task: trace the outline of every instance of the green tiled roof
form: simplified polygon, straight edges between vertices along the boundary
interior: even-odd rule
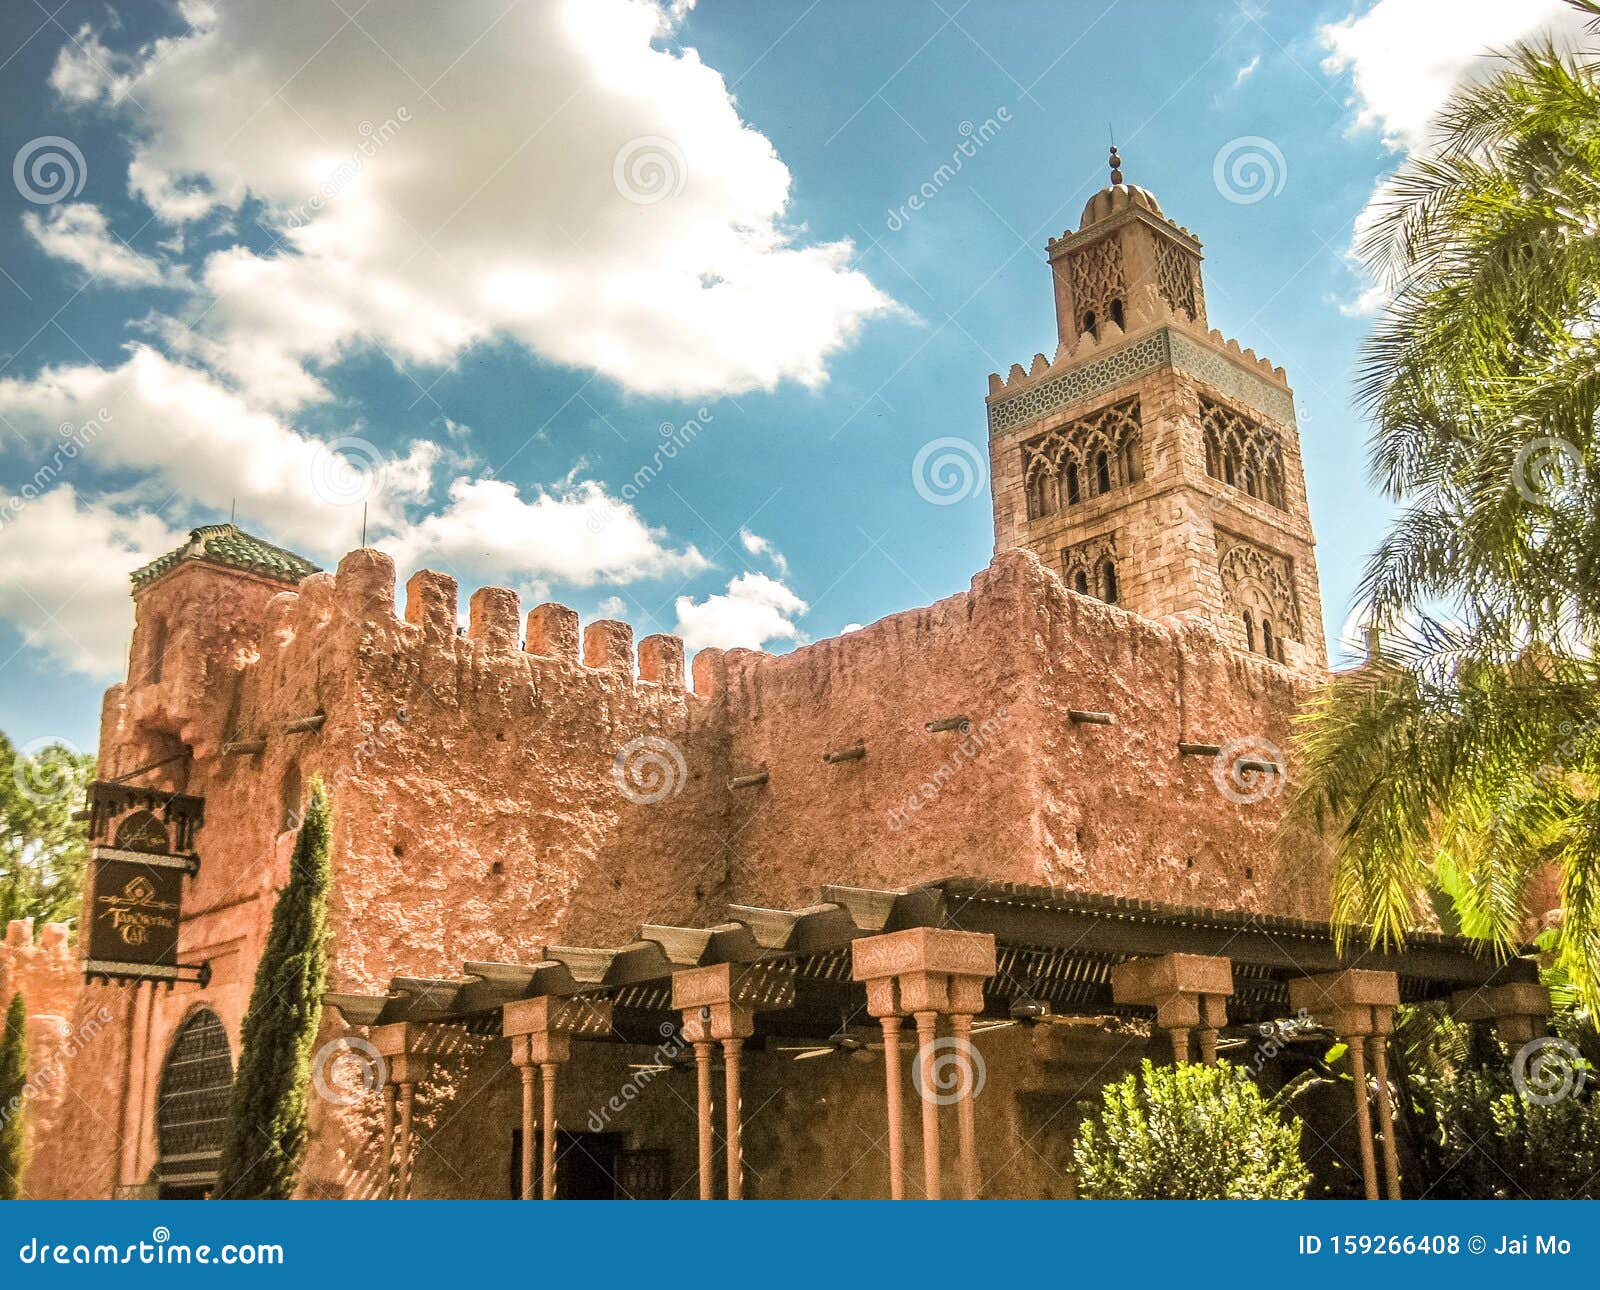
[[[140,590],[177,567],[184,560],[195,559],[296,585],[307,576],[320,571],[318,566],[298,555],[244,532],[231,523],[202,526],[192,530],[187,544],[160,557],[130,574],[134,590]]]

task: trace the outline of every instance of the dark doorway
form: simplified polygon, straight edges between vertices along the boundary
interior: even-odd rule
[[[642,1198],[634,1188],[641,1182],[653,1180],[659,1171],[664,1188],[664,1160],[658,1170],[639,1171],[632,1157],[665,1155],[665,1153],[623,1151],[624,1134],[616,1132],[571,1132],[558,1129],[556,1136],[557,1199],[598,1200]],[[521,1129],[513,1129],[508,1194],[514,1199],[520,1197],[523,1139]],[[542,1148],[542,1134],[536,1131],[533,1149],[537,1154]],[[535,1186],[537,1190],[539,1162],[535,1159]],[[634,1179],[635,1186],[628,1186],[624,1173]]]

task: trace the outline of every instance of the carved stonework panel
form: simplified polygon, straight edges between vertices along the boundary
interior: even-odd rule
[[[1195,264],[1191,256],[1174,243],[1158,237],[1155,243],[1155,267],[1158,288],[1163,298],[1172,310],[1185,316],[1192,321],[1198,317]]]
[[[1096,330],[1099,323],[1116,316],[1128,296],[1120,243],[1116,237],[1109,237],[1085,247],[1068,258],[1068,266],[1079,333]]]
[[[1283,451],[1281,437],[1273,430],[1231,408],[1200,396],[1201,423],[1204,438],[1207,474],[1281,510],[1285,508]]]
[[[1053,514],[1088,498],[1136,483],[1143,477],[1142,427],[1138,397],[1118,402],[1023,444],[1023,472],[1030,520]]]
[[[1064,549],[1062,555],[1062,574],[1065,584],[1070,590],[1108,600],[1106,570],[1109,564],[1113,581],[1118,556],[1115,532],[1097,536]]]
[[[1294,587],[1292,562],[1285,556],[1258,546],[1245,539],[1219,530],[1217,535],[1221,581],[1229,608],[1246,626],[1247,639],[1251,649],[1283,660],[1271,643],[1284,638],[1301,640],[1300,620]]]
[[[1243,369],[1212,348],[1168,327],[1163,327],[1128,344],[1018,392],[992,398],[989,409],[989,429],[994,434],[1030,423],[1052,412],[1081,402],[1169,364],[1202,380],[1231,399],[1261,412],[1266,418],[1287,425],[1294,424],[1293,398],[1285,388]]]

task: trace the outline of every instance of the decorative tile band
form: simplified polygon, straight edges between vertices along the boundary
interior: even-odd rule
[[[1161,328],[1125,347],[989,405],[990,434],[1029,423],[1049,413],[1087,399],[1168,364],[1200,378],[1223,393],[1259,411],[1280,424],[1295,424],[1293,398],[1285,389],[1245,371],[1213,349],[1169,328]]]

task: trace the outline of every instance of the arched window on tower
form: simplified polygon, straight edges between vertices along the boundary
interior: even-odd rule
[[[1099,569],[1100,598],[1109,604],[1118,604],[1119,592],[1116,571],[1114,563],[1109,557],[1101,562]]]
[[[1067,466],[1066,479],[1066,501],[1068,505],[1077,505],[1081,500],[1081,490],[1078,466],[1074,463]]]
[[[1123,302],[1119,299],[1113,299],[1108,307],[1111,320],[1120,328],[1125,327]]]
[[[1084,569],[1079,569],[1074,576],[1073,583],[1073,588],[1078,594],[1089,595],[1088,577],[1087,573]]]
[[[1091,309],[1086,311],[1083,317],[1083,323],[1081,331],[1089,334],[1098,339],[1098,321],[1095,311]]]
[[[1048,514],[1050,492],[1048,475],[1040,469],[1029,482],[1027,493],[1029,519],[1037,519]]]
[[[1124,442],[1120,450],[1120,460],[1122,480],[1125,485],[1131,485],[1138,482],[1142,477],[1142,464],[1140,458],[1140,445],[1137,437],[1130,435]]]
[[[296,764],[291,763],[285,770],[280,793],[280,811],[279,832],[297,831],[301,825],[302,781],[300,770]]]
[[[1096,489],[1097,494],[1104,494],[1111,490],[1111,476],[1109,458],[1103,450],[1096,454],[1094,462]]]
[[[1270,620],[1263,618],[1261,624],[1263,648],[1262,652],[1270,659],[1276,660],[1275,643]]]
[[[1256,641],[1253,618],[1249,611],[1244,611],[1243,619],[1247,648],[1251,653],[1256,651]]]

